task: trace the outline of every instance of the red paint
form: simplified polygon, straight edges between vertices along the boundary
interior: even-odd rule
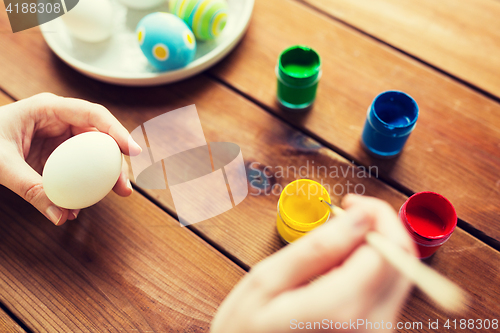
[[[420,258],[426,258],[430,256],[450,237],[456,226],[457,220],[457,216],[454,207],[446,198],[439,194],[432,192],[419,192],[410,197],[400,209],[399,215],[407,230],[419,249]]]
[[[424,207],[420,206],[416,206],[411,208],[407,208],[406,215],[408,221],[413,227],[416,232],[421,235],[426,235],[431,237],[435,237],[442,236],[445,230],[445,225],[441,218],[433,212]]]

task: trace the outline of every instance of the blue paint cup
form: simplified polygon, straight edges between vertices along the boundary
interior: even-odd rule
[[[400,153],[410,134],[415,127],[419,112],[418,106],[414,99],[406,93],[398,91],[387,91],[378,95],[373,101],[368,110],[367,117],[362,135],[362,144],[369,153],[377,157],[384,158],[390,158]]]

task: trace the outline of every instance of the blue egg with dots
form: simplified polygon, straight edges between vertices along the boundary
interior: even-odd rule
[[[153,66],[162,71],[173,70],[187,66],[194,59],[196,50],[196,40],[194,34],[183,20],[172,14],[168,13],[157,12],[148,15],[141,20],[137,26],[136,31],[137,38],[141,49],[148,60]]]

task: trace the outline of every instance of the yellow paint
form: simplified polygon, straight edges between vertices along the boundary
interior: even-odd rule
[[[328,206],[321,202],[320,198],[330,203],[330,196],[324,187],[320,184],[314,181],[307,179],[301,179],[290,183],[284,189],[280,196],[278,204],[277,227],[279,233],[285,242],[292,242],[306,234],[308,232],[321,225],[327,221],[330,213]]]

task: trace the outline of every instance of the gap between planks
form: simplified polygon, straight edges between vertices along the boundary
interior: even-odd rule
[[[35,333],[30,329],[29,329],[27,325],[10,310],[6,305],[1,302],[0,303],[0,311],[2,311],[13,321],[23,330],[27,333]]]

